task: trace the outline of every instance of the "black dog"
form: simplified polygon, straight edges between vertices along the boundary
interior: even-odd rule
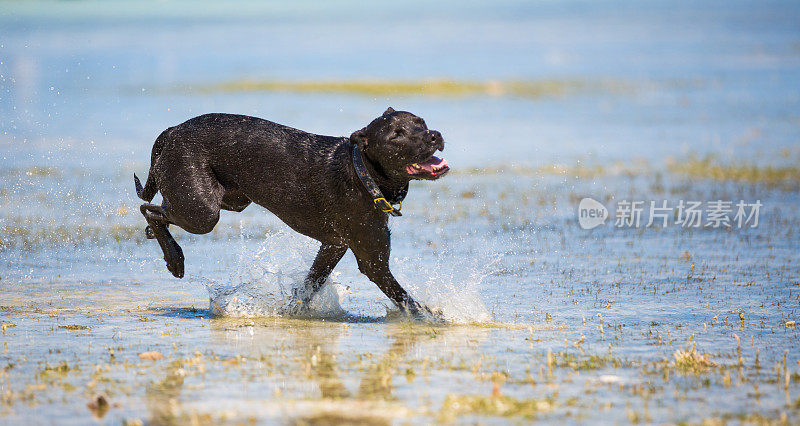
[[[446,160],[432,156],[436,151],[444,149],[444,140],[438,131],[428,130],[424,120],[410,113],[389,108],[383,115],[347,138],[312,134],[254,117],[225,114],[208,114],[197,117],[162,132],[153,145],[149,175],[144,188],[134,174],[138,196],[148,203],[140,205],[148,224],[147,237],[157,239],[163,251],[168,270],[179,279],[184,276],[184,257],[181,249],[168,231],[168,225],[174,224],[191,233],[202,234],[210,232],[218,222],[221,209],[240,212],[252,202],[267,208],[293,229],[321,242],[321,247],[305,280],[305,289],[295,295],[303,306],[308,303],[349,248],[355,255],[359,269],[399,307],[417,316],[428,310],[411,298],[395,279],[389,269],[390,238],[388,226],[388,215],[400,216],[400,210],[391,205],[402,202],[412,179],[437,179],[449,171]],[[164,198],[161,206],[149,203],[159,190]]]

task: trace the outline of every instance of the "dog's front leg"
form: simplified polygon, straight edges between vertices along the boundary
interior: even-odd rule
[[[412,298],[406,291],[397,281],[389,269],[388,264],[371,264],[362,266],[363,261],[358,260],[359,269],[373,282],[379,287],[384,294],[392,300],[397,307],[417,318],[425,318],[427,313],[432,318],[433,314],[425,307]]]
[[[341,245],[332,245],[323,243],[304,282],[304,286],[296,291],[293,295],[298,309],[307,306],[315,294],[319,291],[334,268],[347,251],[347,246]]]
[[[392,300],[397,307],[405,311],[418,318],[425,318],[427,313],[428,318],[433,318],[431,311],[413,299],[397,281],[389,269],[389,252],[388,229],[387,231],[385,244],[380,244],[374,247],[371,243],[368,247],[351,247],[356,257],[359,269],[363,273],[374,283],[379,287],[384,294]]]

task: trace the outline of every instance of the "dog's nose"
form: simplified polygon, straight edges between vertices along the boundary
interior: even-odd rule
[[[430,143],[435,146],[440,150],[444,150],[444,143],[443,138],[440,132],[433,130],[434,131],[430,131]]]

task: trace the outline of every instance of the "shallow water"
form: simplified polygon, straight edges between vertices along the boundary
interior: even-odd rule
[[[505,2],[491,6],[447,2],[380,5],[303,3],[303,8],[245,3],[236,9],[212,2],[4,3],[0,9],[0,314],[0,422],[82,423],[97,417],[106,422],[408,422],[508,423],[533,419],[566,422],[798,421],[800,414],[800,350],[795,322],[800,301],[798,160],[800,156],[800,6],[793,2],[694,2],[690,4],[552,1],[539,3]],[[146,173],[152,141],[161,130],[205,111],[248,113],[321,134],[347,135],[389,106],[416,112],[445,135],[452,173],[438,182],[414,182],[401,219],[392,219],[392,268],[400,283],[450,322],[444,326],[406,321],[358,270],[351,254],[345,256],[308,317],[285,317],[289,295],[309,266],[318,244],[294,233],[259,206],[224,215],[212,234],[200,236],[174,232],[186,254],[187,278],[175,280],[166,270],[156,243],[146,240],[130,175]],[[589,231],[579,228],[576,209],[585,196],[611,207],[620,200],[725,200],[763,203],[758,228],[615,228],[613,210],[606,225]],[[466,85],[545,87],[534,95],[499,91],[460,93],[425,86],[442,78]],[[86,406],[98,394],[110,403],[107,411]],[[429,90],[423,96],[393,88],[405,84]],[[148,351],[159,351],[163,360],[140,359]],[[351,89],[321,90],[345,82]],[[311,82],[317,91],[298,89]]]

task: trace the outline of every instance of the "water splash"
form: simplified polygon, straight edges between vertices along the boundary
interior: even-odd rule
[[[296,301],[292,296],[296,289],[302,288],[307,271],[312,262],[316,247],[311,241],[286,233],[282,232],[270,235],[255,251],[247,249],[243,238],[237,266],[229,279],[222,282],[202,277],[193,277],[205,286],[208,292],[211,312],[216,316],[243,317],[278,316],[297,316],[317,318],[361,318],[345,311],[341,304],[350,292],[350,288],[335,281],[341,272],[335,271],[301,314],[296,313]],[[416,300],[429,308],[434,314],[429,322],[446,322],[456,324],[481,323],[491,321],[491,316],[479,296],[477,289],[484,278],[491,273],[499,258],[495,258],[479,266],[464,256],[459,256],[448,250],[443,250],[432,256],[421,253],[413,257],[395,261],[393,267],[399,271],[396,275],[398,280]],[[386,299],[386,321],[401,321],[409,319]],[[420,270],[414,271],[401,268],[407,265]],[[357,274],[358,279],[367,280],[361,274]]]
[[[394,274],[410,294],[427,307],[437,316],[452,324],[465,324],[484,323],[494,320],[478,294],[478,288],[484,278],[491,274],[499,260],[499,256],[487,256],[491,260],[481,265],[476,264],[473,259],[456,256],[446,249],[430,259],[421,254],[412,258],[399,259],[394,263],[413,266],[417,271],[402,270],[395,266],[398,272]],[[386,315],[393,318],[392,311]],[[424,270],[418,269],[427,266]]]
[[[216,316],[235,317],[295,316],[292,311],[294,301],[290,293],[280,289],[286,285],[293,286],[303,285],[303,275],[286,276],[279,274],[269,275],[262,281],[241,283],[237,285],[225,285],[213,282],[206,283],[206,287],[209,293],[209,303],[212,314]],[[316,294],[307,310],[302,313],[303,317],[322,318],[335,318],[345,316],[346,312],[341,306],[340,302],[349,292],[349,288],[328,280],[321,290]]]
[[[237,284],[227,284],[201,277],[193,277],[205,286],[209,294],[210,311],[216,316],[242,317],[281,316],[291,315],[296,302],[292,296],[295,290],[303,287],[305,275],[313,257],[313,245],[296,237],[281,232],[268,236],[265,242],[255,251],[248,250],[243,243],[237,266],[227,282]],[[347,313],[341,306],[341,302],[349,292],[349,287],[339,284],[329,278],[301,315],[305,317],[324,318],[341,317]]]

